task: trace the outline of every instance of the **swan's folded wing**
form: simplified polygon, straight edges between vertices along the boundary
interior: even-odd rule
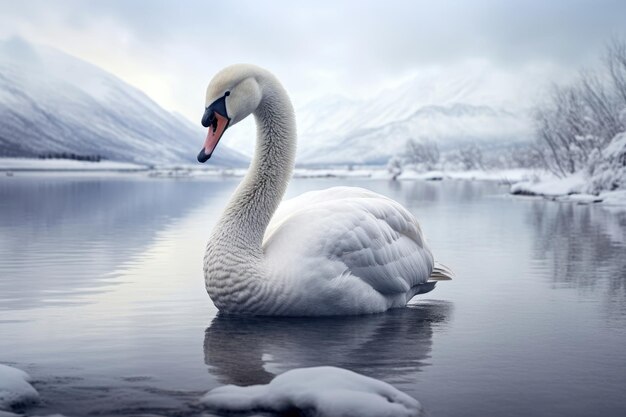
[[[433,259],[423,240],[422,234],[416,219],[398,203],[370,191],[345,187],[341,190],[331,189],[328,200],[321,192],[290,202],[288,209],[283,208],[279,217],[273,220],[266,236],[265,247],[282,246],[284,251],[299,245],[302,257],[316,257],[321,262],[333,261],[342,264],[343,273],[358,277],[383,294],[404,293],[412,287],[427,281],[433,266]]]
[[[411,287],[426,282],[432,269],[433,259],[425,244],[416,220],[405,208],[390,200],[372,200],[368,199],[357,202],[362,209],[362,215],[352,217],[352,227],[347,225],[345,233],[334,244],[330,253],[343,261],[351,274],[357,276],[383,294],[407,292]]]
[[[283,201],[279,206],[266,229],[264,241],[268,240],[276,229],[280,227],[284,221],[301,211],[313,208],[319,204],[340,200],[366,198],[376,198],[387,199],[385,197],[366,189],[355,187],[347,187],[342,186],[338,187],[333,187],[322,190],[309,191],[291,199]]]

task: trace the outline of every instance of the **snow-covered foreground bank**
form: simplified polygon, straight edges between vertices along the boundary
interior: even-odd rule
[[[10,411],[15,407],[31,404],[39,401],[39,395],[30,383],[31,377],[25,372],[19,369],[0,364],[0,410]]]
[[[200,403],[208,409],[220,412],[231,413],[259,412],[295,415],[314,415],[320,417],[418,417],[423,415],[422,406],[418,401],[387,383],[341,368],[325,366],[321,367],[303,368],[288,371],[274,378],[269,384],[242,387],[230,385],[216,388],[210,391],[200,399]],[[30,383],[31,377],[25,372],[19,369],[0,364],[0,417],[21,416],[15,411],[37,403],[41,400],[39,394]]]
[[[288,371],[274,378],[269,384],[243,387],[231,385],[216,388],[201,397],[201,403],[209,409],[227,413],[266,412],[293,415],[314,415],[320,417],[415,417],[423,415],[420,403],[415,399],[384,382],[341,368],[327,366],[325,367],[301,368]]]

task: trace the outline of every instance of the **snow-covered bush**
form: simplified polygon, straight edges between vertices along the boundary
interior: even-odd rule
[[[409,139],[406,143],[404,152],[401,156],[404,162],[404,165],[410,165],[417,170],[425,170],[427,171],[436,169],[440,159],[440,152],[436,143],[432,141],[426,140],[417,141],[413,139]]]
[[[606,148],[601,152],[596,152],[591,156],[588,171],[590,177],[587,192],[595,194],[605,190],[611,191],[618,189],[626,189],[626,132],[615,136]]]
[[[464,170],[483,169],[485,168],[483,153],[481,149],[475,144],[463,145],[458,149],[449,153],[446,157],[447,162],[458,165]]]
[[[543,151],[542,159],[547,168],[559,177],[568,177],[575,173],[586,173],[589,177],[588,192],[597,193],[604,190],[613,190],[626,187],[624,162],[626,121],[626,40],[614,38],[608,45],[603,63],[595,72],[583,72],[574,83],[564,86],[554,87],[549,100],[535,110],[536,131],[538,144]]]
[[[393,156],[388,162],[387,166],[387,170],[391,176],[391,178],[395,180],[398,176],[402,174],[403,170],[403,164],[402,159],[398,156]]]
[[[618,107],[615,103],[615,97],[607,86],[599,82],[597,78],[586,75],[580,77],[576,84],[566,86],[554,87],[550,99],[536,110],[535,114],[536,132],[539,143],[544,151],[544,156],[547,168],[559,176],[565,176],[579,171],[586,168],[590,156],[593,152],[602,150],[615,135],[620,132],[621,124],[619,120]]]
[[[387,170],[392,177],[405,176],[406,171],[421,173],[436,171],[475,171],[496,170],[518,168],[545,168],[540,150],[534,143],[525,143],[502,146],[480,146],[474,143],[466,144],[440,152],[436,144],[429,142],[417,142],[411,139],[403,151],[389,160],[387,164]]]

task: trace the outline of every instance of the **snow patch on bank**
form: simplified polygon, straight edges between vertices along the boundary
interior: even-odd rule
[[[0,364],[0,410],[8,411],[17,406],[37,402],[39,399],[39,394],[29,382],[31,378],[27,373],[19,369]]]
[[[512,185],[510,192],[515,195],[546,196],[561,196],[573,194],[580,194],[585,186],[585,180],[581,172],[568,177],[562,178],[551,178],[540,181],[522,181]]]
[[[418,401],[384,382],[358,374],[349,370],[333,367],[314,367],[295,369],[284,373],[274,378],[269,384],[244,387],[230,385],[216,388],[204,395],[199,401],[209,409],[221,412],[243,413],[251,411],[281,413],[298,411],[303,414],[325,417],[415,417],[423,415],[422,407]]]
[[[611,191],[600,193],[598,197],[602,199],[603,205],[620,206],[626,206],[626,190],[618,190],[616,191]]]
[[[589,181],[584,173],[581,172],[562,178],[549,177],[533,181],[523,181],[513,184],[510,189],[510,193],[514,195],[531,196],[537,196],[551,199],[557,201],[563,201],[583,204],[602,203],[603,205],[620,206],[626,206],[626,190],[605,191],[597,194],[598,195],[584,192],[589,189]]]

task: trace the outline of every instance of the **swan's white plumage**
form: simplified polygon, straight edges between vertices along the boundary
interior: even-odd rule
[[[293,170],[296,135],[293,109],[286,93],[278,81],[268,71],[249,65],[236,65],[226,69],[216,76],[207,89],[207,103],[229,91],[226,107],[233,120],[242,120],[250,113],[250,99],[256,103],[253,112],[257,122],[257,147],[251,168],[225,210],[209,241],[205,258],[205,278],[207,290],[217,307],[224,312],[275,315],[327,315],[372,313],[403,306],[416,294],[433,289],[434,283],[426,284],[433,271],[433,256],[424,241],[418,222],[412,214],[398,203],[388,198],[362,188],[338,187],[307,193],[279,204]],[[438,270],[440,275],[447,276],[446,270]]]
[[[433,257],[425,245],[417,220],[403,207],[393,200],[364,189],[349,187],[337,187],[324,190],[309,192],[281,204],[266,230],[263,249],[269,263],[280,266],[274,268],[275,273],[285,275],[298,275],[300,279],[329,280],[349,274],[368,284],[374,291],[387,296],[409,293],[412,288],[427,281],[433,266]],[[336,267],[342,271],[336,276],[319,276],[313,271],[302,270],[303,260],[307,263],[337,263]],[[281,262],[286,254],[300,261],[294,264]]]

